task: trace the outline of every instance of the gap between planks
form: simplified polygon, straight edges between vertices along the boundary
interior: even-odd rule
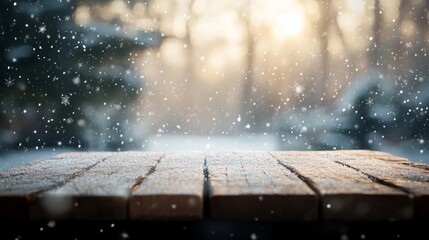
[[[391,186],[382,185],[355,169],[349,168],[334,161],[337,158],[341,159],[343,151],[296,152],[272,152],[271,154],[279,160],[285,166],[295,172],[318,194],[319,200],[319,219],[326,220],[410,220],[413,216],[413,201],[406,194]],[[367,152],[359,152],[365,155]]]
[[[128,152],[124,153],[114,153],[102,162],[85,172],[85,174],[75,178],[74,179],[55,189],[39,194],[38,198],[30,206],[30,218],[39,220],[58,219],[115,220],[124,220],[128,218],[128,213],[129,199],[133,190],[137,189],[144,179],[153,173],[163,156],[157,153],[140,155],[142,153]]]
[[[64,172],[64,168],[58,169],[58,165],[62,165],[64,153],[46,160],[40,160],[0,172],[0,176],[2,184],[0,187],[0,206],[4,206],[0,212],[0,219],[28,219],[29,215],[29,207],[39,196],[45,192],[64,185],[77,177],[82,175],[87,171],[106,159],[105,154],[98,157],[97,154],[88,153],[86,158],[90,165],[87,165],[73,157],[70,164],[76,164],[76,166],[84,165],[75,172],[73,168],[67,170],[71,172]],[[49,174],[40,171],[44,167],[48,168],[50,170]],[[12,174],[17,171],[20,174]],[[17,189],[17,186],[21,186],[21,189]],[[49,166],[44,166],[48,164],[53,164]],[[17,176],[25,177],[21,179]],[[54,166],[52,170],[52,165]],[[20,182],[22,180],[25,182]]]
[[[151,190],[158,180],[168,188],[168,184],[177,184],[177,181],[168,182],[175,176],[171,175],[181,171],[171,171],[171,163],[161,161],[165,155],[160,156],[156,164],[150,167],[148,171],[141,175],[135,176],[134,181],[130,182],[128,194],[124,195],[122,202],[125,202],[124,215],[119,219],[142,219],[179,220],[183,219],[194,220],[205,218],[223,220],[254,220],[256,215],[259,220],[332,220],[392,220],[410,220],[413,216],[422,219],[428,219],[428,186],[427,180],[422,180],[421,192],[417,195],[411,184],[404,185],[384,176],[378,176],[376,172],[369,172],[357,166],[354,161],[365,161],[380,161],[380,166],[386,165],[394,167],[401,166],[416,174],[422,174],[429,169],[428,165],[412,163],[405,159],[384,153],[367,151],[328,151],[326,152],[300,152],[306,156],[320,156],[341,167],[346,168],[362,175],[374,184],[389,188],[395,193],[392,197],[385,196],[352,194],[347,198],[340,194],[324,194],[315,180],[313,179],[315,175],[310,176],[303,173],[295,166],[291,165],[279,158],[279,152],[251,152],[202,154],[198,155],[198,164],[183,160],[188,169],[197,168],[188,176],[198,175],[195,181],[199,183],[194,186],[192,191],[182,195],[171,188],[166,192],[155,192]],[[253,180],[246,175],[254,176],[252,171],[264,171],[263,166],[247,166],[245,161],[249,156],[261,154],[269,155],[282,170],[283,174],[288,175],[293,174],[310,190],[314,197],[307,197],[307,207],[315,206],[315,214],[305,218],[292,216],[290,211],[295,210],[296,207],[286,207],[287,200],[291,200],[293,195],[284,193],[267,194],[263,188],[253,192],[253,190],[241,195],[229,195],[215,194],[218,188],[215,183],[218,179],[210,177],[216,172],[214,167],[219,165],[210,165],[210,156],[226,156],[224,164],[231,164],[235,162],[228,158],[235,154],[242,157],[237,159],[237,169],[250,170],[243,175],[244,186],[251,185]],[[375,215],[347,217],[347,212],[340,214],[332,215],[325,206],[331,199],[344,199],[356,203],[355,199],[350,199],[350,197],[373,202],[375,207],[381,201],[398,206],[406,212],[409,206],[414,207],[414,214],[398,214],[392,217],[385,213]],[[34,191],[25,195],[25,207],[34,207],[34,203],[47,192],[58,189],[83,176],[100,164],[104,164],[106,160],[113,156],[108,156],[71,174],[62,182],[56,185]],[[193,185],[192,180],[188,183],[182,175],[177,175],[177,180],[184,181],[178,185],[186,189],[186,184]],[[274,207],[278,207],[278,211],[284,214],[274,217],[266,213]],[[90,200],[89,208],[103,208],[107,205],[96,205],[96,201]],[[254,165],[270,165],[274,163],[253,160]],[[158,166],[163,167],[170,175],[156,172]],[[147,207],[161,202],[162,207],[155,210]],[[191,153],[185,153],[181,155],[177,153],[167,153],[171,155],[179,155],[183,158],[189,157]],[[8,209],[0,213],[0,217],[11,218],[7,214]],[[271,201],[270,207],[258,202],[262,196],[266,204]],[[5,197],[0,195],[0,202],[10,204]],[[23,176],[18,173],[9,177],[18,179]],[[138,207],[132,204],[141,201],[146,203]],[[108,220],[119,217],[106,215]],[[135,154],[143,156],[149,154],[143,152]],[[45,220],[53,217],[44,215]],[[290,152],[280,152],[284,154],[294,154]],[[67,218],[76,219],[70,214]],[[119,155],[124,153],[110,153]],[[268,187],[270,182],[266,178]],[[98,218],[95,214],[91,218]],[[186,170],[185,167],[178,170]],[[408,196],[408,200],[402,196]],[[79,211],[88,214],[84,210]]]

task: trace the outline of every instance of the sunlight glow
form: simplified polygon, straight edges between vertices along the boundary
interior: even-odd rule
[[[91,20],[91,15],[90,8],[84,5],[80,6],[76,9],[75,18],[76,23],[79,24],[83,25],[87,23]]]
[[[275,35],[281,39],[291,36],[291,37],[296,36],[303,30],[304,22],[303,14],[297,11],[295,11],[287,14],[283,14],[278,16],[274,25],[274,31]]]
[[[355,13],[360,14],[364,12],[365,8],[365,2],[360,0],[347,0],[347,4],[350,10]]]

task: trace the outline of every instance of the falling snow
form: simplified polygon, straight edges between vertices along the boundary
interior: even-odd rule
[[[56,226],[56,222],[53,220],[52,220],[48,222],[47,225],[49,228],[54,228]]]
[[[406,48],[411,49],[409,48],[413,48],[413,44],[410,42],[408,42],[405,44]]]
[[[70,96],[68,95],[62,95],[61,98],[61,105],[62,103],[65,107],[66,106],[70,105],[70,99],[69,101]]]
[[[127,232],[124,232],[120,233],[120,238],[123,239],[129,239],[130,238],[128,233]]]
[[[72,79],[73,84],[78,85],[80,82],[81,81],[79,76],[75,77]]]
[[[374,99],[373,99],[370,97],[369,96],[366,100],[366,104],[369,106],[372,106],[374,103]]]
[[[45,25],[39,27],[39,31],[37,32],[41,33],[45,33],[46,31],[47,30]]]
[[[199,0],[183,1],[155,1],[81,0],[33,1],[16,0],[1,2],[0,39],[2,44],[0,95],[0,170],[67,151],[220,151],[257,150],[264,151],[365,149],[383,151],[409,158],[412,162],[429,163],[429,104],[428,1],[323,1],[327,7],[321,6],[322,1],[276,0],[267,4],[262,1]],[[93,229],[100,237],[114,232],[114,238],[129,239],[133,232],[111,223]],[[34,228],[41,234],[59,229],[62,223],[50,220]],[[257,228],[244,231],[244,238],[263,239],[264,235]],[[180,212],[183,206],[176,202],[167,206],[173,211]],[[331,202],[322,208],[333,212],[338,206]],[[353,236],[340,232],[335,239],[349,239]],[[257,201],[266,205],[268,199],[258,195]],[[357,232],[362,240],[371,234]],[[11,238],[24,239],[21,231]],[[227,232],[231,239],[242,235]],[[79,209],[82,205],[74,201],[72,207]],[[258,216],[251,219],[262,221]]]
[[[257,240],[258,238],[256,234],[254,233],[253,232],[250,236],[250,239],[253,240]]]
[[[10,87],[14,85],[15,84],[13,79],[9,78],[5,80],[5,85],[8,87]]]

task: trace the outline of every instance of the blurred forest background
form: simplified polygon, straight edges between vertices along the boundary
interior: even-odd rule
[[[67,147],[89,150],[145,150],[150,137],[163,135],[218,136],[275,135],[278,150],[356,149],[375,149],[410,156],[417,161],[429,161],[429,56],[429,0],[215,0],[88,0],[84,1],[64,0],[1,0],[0,5],[0,45],[0,153],[18,149],[35,149]]]

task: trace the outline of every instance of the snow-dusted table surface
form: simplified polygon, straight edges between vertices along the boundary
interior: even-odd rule
[[[429,165],[415,164],[403,158],[380,152],[356,150],[352,151],[274,152],[216,152],[212,153],[194,152],[79,152],[61,154],[49,159],[34,162],[0,172],[0,219],[66,220],[201,220],[206,219],[236,221],[302,221],[335,220],[358,221],[429,220]]]

